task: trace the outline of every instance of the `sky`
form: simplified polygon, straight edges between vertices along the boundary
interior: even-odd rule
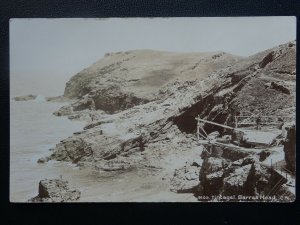
[[[13,95],[26,94],[58,95],[62,94],[67,81],[74,75],[103,57],[105,53],[141,49],[148,49],[178,52],[195,52],[222,51],[241,56],[248,56],[264,50],[296,39],[296,17],[215,17],[207,18],[119,18],[97,19],[81,19],[77,18],[63,19],[10,19],[10,67],[11,89]]]

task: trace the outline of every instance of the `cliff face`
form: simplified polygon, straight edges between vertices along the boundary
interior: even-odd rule
[[[134,167],[155,168],[160,170],[160,174],[164,174],[171,179],[175,168],[184,166],[184,154],[188,159],[191,149],[198,148],[194,133],[196,128],[196,116],[224,124],[233,125],[233,117],[236,113],[295,116],[295,88],[296,82],[295,63],[295,42],[290,42],[246,58],[237,57],[226,53],[204,53],[182,54],[142,50],[109,54],[91,66],[72,77],[66,86],[64,96],[73,102],[54,113],[59,116],[66,115],[71,119],[85,119],[88,123],[83,131],[77,132],[57,145],[49,159],[69,161],[84,166],[90,166],[96,169],[105,170],[125,170]],[[236,161],[239,155],[232,154],[229,161],[223,157],[204,160],[202,170],[212,163],[216,163],[215,169]],[[237,174],[251,174],[242,179],[247,183],[258,167],[245,164],[235,171],[227,172]],[[186,186],[191,190],[195,183],[195,177],[199,172],[186,175],[185,170],[181,170],[177,173],[186,180],[193,180],[191,184]],[[226,178],[217,171],[210,171],[212,184],[216,186],[221,185],[219,177]],[[222,128],[207,124],[203,127],[209,133],[216,130],[222,133],[227,132]],[[221,187],[231,191],[231,178],[227,176],[229,185]],[[180,178],[174,185],[181,184]],[[200,180],[204,179],[202,174],[200,170]],[[192,167],[194,171],[200,165]],[[202,189],[209,190],[206,186]],[[241,153],[241,157],[247,157]]]
[[[108,113],[113,113],[127,109],[137,105],[143,104],[154,100],[157,94],[161,88],[176,81],[180,82],[206,78],[211,72],[230,65],[242,58],[221,52],[209,53],[183,53],[181,54],[177,53],[163,52],[148,50],[138,50],[133,51],[106,54],[104,58],[95,63],[91,66],[72,77],[66,85],[64,96],[77,99],[83,98],[89,100],[84,100],[74,107],[74,111],[89,109],[103,110]]]
[[[295,173],[296,169],[296,129],[295,124],[293,125],[291,125],[285,129],[287,129],[287,135],[286,139],[284,143],[284,148],[286,165],[287,169],[294,173]]]
[[[253,196],[253,201],[257,200],[254,196],[271,196],[275,195],[274,186],[279,182],[285,183],[287,180],[278,173],[262,163],[260,157],[261,151],[255,150],[252,152],[245,152],[239,148],[234,149],[217,147],[219,148],[213,150],[210,154],[202,154],[203,162],[199,176],[200,183],[196,192],[195,190],[196,196],[209,196],[211,199],[214,196],[236,196],[240,195],[245,196]],[[223,154],[227,152],[231,154]],[[233,201],[237,201],[236,197]],[[243,201],[246,199],[238,199]]]
[[[196,121],[193,119],[198,115],[203,118],[223,124],[233,125],[233,116],[237,113],[245,115],[257,114],[272,115],[295,115],[295,82],[296,78],[295,65],[295,43],[290,43],[282,45],[250,57],[246,60],[241,61],[237,63],[225,70],[218,71],[216,78],[223,82],[219,84],[214,80],[215,84],[208,94],[198,96],[199,100],[190,107],[185,110],[182,114],[176,117],[174,121],[183,132],[194,132],[196,127]],[[216,130],[222,131],[222,128],[206,124],[205,129],[209,131]],[[185,122],[190,120],[190,124]],[[225,97],[227,102],[225,103]]]

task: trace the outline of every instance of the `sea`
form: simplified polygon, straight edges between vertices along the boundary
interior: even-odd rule
[[[43,91],[43,89],[22,88],[22,85],[11,87],[10,106],[10,169],[9,198],[11,202],[27,202],[29,199],[38,195],[38,187],[39,181],[45,179],[62,178],[68,181],[71,187],[78,189],[81,193],[80,202],[154,202],[177,201],[195,201],[194,197],[190,194],[183,194],[179,195],[169,191],[169,187],[162,183],[160,177],[152,176],[148,175],[149,171],[140,169],[136,170],[132,170],[125,173],[104,173],[92,170],[88,168],[80,168],[74,164],[67,162],[51,160],[46,163],[36,163],[39,158],[51,155],[53,149],[57,143],[70,136],[75,132],[82,130],[86,123],[82,121],[72,121],[65,117],[58,117],[53,115],[54,112],[67,103],[55,103],[45,101],[45,94],[39,94],[30,91]],[[37,94],[38,96],[35,100],[25,101],[14,101],[13,97],[27,94]],[[55,92],[48,96],[58,96],[60,92]],[[48,87],[46,84],[44,90]]]
[[[36,100],[28,101],[18,101],[10,100],[10,201],[15,202],[23,202],[37,195],[39,181],[46,178],[59,178],[61,175],[66,178],[72,175],[78,169],[71,164],[62,162],[52,161],[48,163],[42,164],[37,163],[37,160],[42,157],[49,156],[51,153],[50,149],[54,148],[59,141],[72,135],[73,132],[81,130],[85,123],[78,121],[71,121],[64,117],[57,117],[51,114],[65,104],[59,103],[54,103],[46,102],[44,96],[39,95]]]

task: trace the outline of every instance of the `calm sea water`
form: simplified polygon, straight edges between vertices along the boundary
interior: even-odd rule
[[[66,163],[52,162],[44,164],[38,164],[37,159],[41,157],[50,155],[52,153],[48,150],[54,147],[59,141],[72,135],[73,132],[81,130],[84,125],[84,122],[75,122],[63,117],[56,117],[51,113],[60,108],[63,104],[45,102],[43,97],[39,96],[35,101],[18,102],[11,100],[10,105],[10,200],[14,202],[25,201],[37,194],[39,180],[46,178],[58,178],[61,174],[67,176],[75,171],[77,168]]]
[[[71,163],[54,161],[54,160],[44,164],[38,164],[37,160],[41,157],[47,156],[51,154],[50,148],[52,148],[61,140],[70,136],[76,131],[82,130],[85,122],[71,121],[64,117],[57,117],[51,114],[63,105],[63,104],[45,102],[43,97],[40,96],[34,101],[17,102],[12,100],[10,103],[10,186],[10,202],[24,202],[38,194],[38,182],[43,179],[59,178],[61,174],[64,179],[68,180],[71,186],[78,188],[81,192],[81,197],[79,201],[87,202],[136,201],[192,201],[196,200],[189,194],[183,194],[179,195],[169,191],[169,187],[165,184],[161,182],[161,177],[149,176],[147,170],[135,170],[124,173],[119,173],[104,174],[100,172],[94,172],[88,169],[80,169]]]

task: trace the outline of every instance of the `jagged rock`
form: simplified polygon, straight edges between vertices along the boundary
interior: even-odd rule
[[[255,163],[259,161],[258,158],[258,156],[256,155],[252,155],[248,156],[242,159],[242,161],[241,166],[245,166],[246,165]]]
[[[223,191],[224,195],[242,194],[244,193],[244,189],[248,187],[245,185],[252,165],[245,165],[234,170],[234,171],[224,178],[224,189]]]
[[[94,100],[92,98],[86,97],[84,98],[79,100],[72,104],[72,107],[74,112],[79,111],[86,110],[86,109],[90,110],[94,110],[96,109]]]
[[[200,171],[199,175],[200,185],[198,185],[198,192],[200,192],[204,195],[209,195],[218,194],[219,190],[219,186],[223,176],[223,169],[224,169],[228,166],[228,162],[225,159],[212,157],[207,157],[209,158],[204,158]]]
[[[223,177],[224,173],[221,169],[220,171],[214,172],[207,175],[205,179],[203,186],[202,184],[203,190],[203,194],[208,195],[215,195],[219,194],[221,189],[223,185]]]
[[[69,105],[61,107],[58,111],[54,112],[53,115],[58,116],[64,116],[72,114],[73,110],[73,107]]]
[[[259,63],[259,67],[262,68],[263,68],[268,64],[274,60],[275,56],[274,52],[273,51],[271,52],[263,58],[263,60]]]
[[[199,180],[199,168],[196,166],[189,165],[185,165],[184,167],[177,169],[175,171],[170,183],[171,187],[171,191],[178,192],[192,192],[193,189],[198,186]]]
[[[286,165],[287,169],[293,172],[295,172],[296,168],[296,129],[294,124],[286,128],[287,132],[287,136],[285,141],[284,144],[284,148]]]
[[[254,154],[240,159],[230,163],[222,163],[223,158],[215,158],[211,157],[205,158],[199,174],[200,182],[195,192],[196,195],[204,195],[208,196],[217,195],[231,196],[234,195],[257,196],[260,194],[268,195],[274,187],[283,177],[279,174],[264,166],[258,163],[259,155]],[[215,165],[215,169],[211,169],[211,164]]]
[[[135,148],[139,148],[139,151],[144,151],[145,147],[145,145],[147,141],[146,137],[142,135],[139,136],[135,138],[132,138],[126,141],[121,144],[121,150],[122,152],[126,152],[130,150],[131,149]]]
[[[259,154],[259,161],[261,162],[265,160],[271,153],[270,151],[266,150],[262,150]]]
[[[30,95],[19,96],[12,98],[16,101],[24,101],[35,100],[37,96],[38,95],[34,95],[30,94]]]
[[[87,124],[84,128],[84,130],[90,129],[105,123],[110,123],[114,121],[110,120],[108,121],[98,121]]]
[[[247,156],[243,158],[236,160],[231,163],[232,166],[240,166],[238,167],[244,166],[249,164],[253,164],[253,163],[257,162],[259,157],[256,155],[250,155],[248,156]]]
[[[275,82],[271,82],[270,88],[280,91],[283,93],[287,94],[291,94],[289,89],[280,84],[279,84]]]
[[[206,171],[209,173],[217,172],[218,171],[224,168],[228,165],[228,163],[225,159],[212,157],[208,157],[210,158],[204,159],[201,169],[201,170]]]
[[[62,141],[58,144],[56,146],[55,150],[51,156],[50,155],[51,159],[55,159],[61,161],[69,161],[73,163],[77,163],[81,159],[84,157],[87,157],[92,155],[92,150],[91,148],[82,138],[74,136],[75,137],[72,137]]]
[[[79,199],[81,194],[79,190],[73,188],[69,188],[68,181],[59,179],[44,179],[46,180],[41,180],[39,183],[39,191],[38,196],[35,197],[28,200],[30,202],[67,202],[74,201]]]
[[[246,188],[244,189],[244,193],[247,195],[275,195],[275,194],[282,197],[279,193],[273,192],[275,187],[277,186],[280,181],[283,185],[287,180],[280,174],[275,171],[273,171],[269,168],[265,166],[258,163],[254,163],[251,167],[247,180],[246,184]],[[279,188],[280,191],[280,186],[276,187]]]

